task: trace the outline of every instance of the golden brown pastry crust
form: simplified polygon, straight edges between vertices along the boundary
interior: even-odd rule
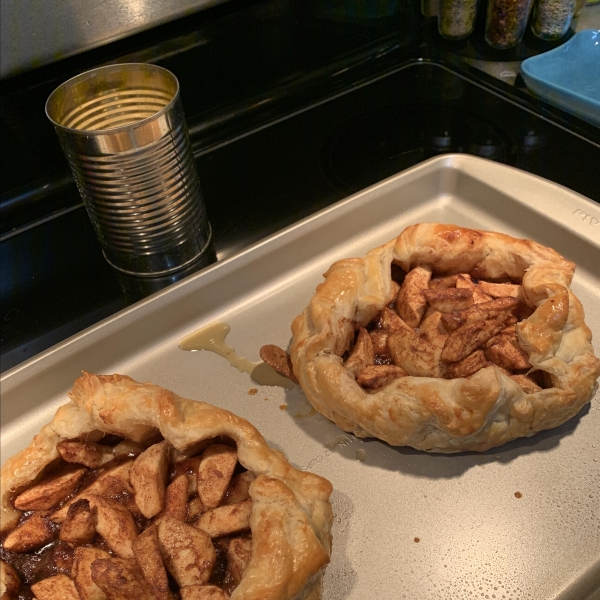
[[[292,323],[293,338],[290,351],[294,371],[304,392],[315,409],[346,431],[361,437],[377,437],[393,445],[407,445],[422,450],[449,453],[468,450],[481,451],[557,426],[574,416],[592,397],[600,371],[600,362],[593,354],[590,330],[584,322],[584,309],[569,288],[576,267],[553,250],[528,240],[517,239],[503,234],[433,223],[422,223],[407,228],[394,240],[369,252],[365,257],[341,260],[333,264],[303,312]],[[482,369],[470,377],[450,380],[421,377],[401,377],[375,393],[368,393],[356,383],[354,374],[344,366],[341,357],[353,339],[355,322],[365,327],[393,298],[396,290],[390,277],[392,261],[407,271],[417,266],[431,266],[436,275],[468,273],[474,278],[522,280],[526,303],[536,311],[517,325],[519,344],[526,351],[533,366],[552,375],[553,387],[528,394],[513,380],[493,366]]]
[[[192,449],[197,442],[219,436],[228,436],[236,442],[239,462],[257,476],[250,488],[253,506],[250,522],[253,542],[253,549],[250,562],[240,583],[231,595],[231,600],[253,600],[316,599],[320,597],[321,581],[331,548],[332,509],[328,499],[332,491],[331,483],[319,476],[294,469],[280,452],[269,447],[259,432],[247,421],[227,411],[206,403],[186,399],[151,383],[139,383],[126,376],[118,375],[96,376],[85,372],[75,383],[70,395],[71,401],[58,409],[52,422],[44,426],[28,447],[5,462],[1,471],[1,532],[14,527],[21,513],[13,508],[10,499],[16,492],[31,484],[44,468],[58,456],[57,443],[100,431],[141,441],[159,431],[178,451]]]

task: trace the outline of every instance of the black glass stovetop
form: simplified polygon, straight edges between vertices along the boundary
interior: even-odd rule
[[[450,152],[462,152],[494,160],[540,175],[600,202],[600,147],[597,130],[591,128],[588,138],[540,115],[533,103],[481,83],[468,72],[439,60],[409,60],[370,83],[364,83],[269,125],[197,152],[197,165],[214,234],[212,260],[229,257],[245,247],[353,193],[431,157]],[[7,369],[136,301],[149,290],[125,293],[114,271],[106,264],[74,186],[67,183],[59,189],[70,207],[32,226],[5,235],[1,240],[2,274],[2,371]],[[193,144],[201,136],[190,122]]]

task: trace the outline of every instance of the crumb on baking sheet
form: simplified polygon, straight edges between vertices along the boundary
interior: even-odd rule
[[[248,395],[256,395],[258,393],[258,389],[256,388],[251,388],[247,390]]]
[[[419,537],[415,537],[414,540],[415,543],[419,543],[420,542],[420,538]]]
[[[516,491],[514,494],[515,498],[520,499],[524,496],[523,495],[520,491]]]
[[[287,406],[286,404],[282,404],[279,406],[280,410],[287,410]]]

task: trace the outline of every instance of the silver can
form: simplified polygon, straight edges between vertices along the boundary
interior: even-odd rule
[[[126,274],[140,276],[157,276],[174,272],[197,261],[210,245],[211,234],[180,99],[178,80],[169,70],[151,64],[117,64],[98,68],[79,75],[62,84],[49,97],[46,104],[46,114],[54,126],[106,258],[113,267]]]

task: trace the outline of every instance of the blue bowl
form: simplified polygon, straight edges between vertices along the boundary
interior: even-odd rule
[[[578,33],[563,45],[540,55],[525,60],[521,66],[521,74],[528,88],[543,99],[595,125],[600,127],[600,30],[585,30]]]

